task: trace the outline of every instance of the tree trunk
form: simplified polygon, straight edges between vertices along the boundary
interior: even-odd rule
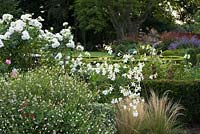
[[[135,21],[136,22],[132,22],[131,20],[128,21],[127,30],[127,36],[133,37],[137,36],[140,25],[141,24],[139,24]]]

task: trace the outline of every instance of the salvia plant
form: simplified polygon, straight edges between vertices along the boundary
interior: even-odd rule
[[[200,40],[194,36],[192,38],[184,37],[179,39],[174,42],[173,42],[169,45],[168,49],[172,49],[185,48],[196,48],[200,46]]]

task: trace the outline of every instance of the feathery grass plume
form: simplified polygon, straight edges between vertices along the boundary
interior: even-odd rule
[[[156,92],[151,91],[151,96],[148,100],[145,106],[146,108],[145,121],[144,123],[145,127],[149,134],[183,134],[183,132],[181,128],[181,125],[178,123],[177,118],[178,116],[183,115],[181,112],[184,108],[178,103],[176,102],[172,102],[172,100],[170,100],[168,96],[168,92],[165,92],[160,98],[159,96],[154,93]]]
[[[115,105],[117,109],[116,118],[118,133],[121,134],[182,134],[186,133],[182,130],[181,126],[178,121],[178,116],[183,115],[181,112],[184,108],[178,103],[174,102],[168,98],[168,92],[166,92],[160,97],[157,95],[152,91],[151,90],[151,95],[147,102],[142,102],[137,105],[138,117],[134,117],[133,114],[133,107],[130,106],[131,102],[131,99],[127,98],[125,99],[121,102]]]
[[[145,111],[144,104],[142,101],[141,103],[137,105],[137,112],[139,113],[137,117],[134,117],[133,114],[133,107],[129,105],[132,103],[131,99],[127,97],[124,100],[117,104],[116,105],[117,112],[116,113],[116,123],[117,129],[119,134],[139,134],[140,132],[140,130],[144,122],[145,118]]]

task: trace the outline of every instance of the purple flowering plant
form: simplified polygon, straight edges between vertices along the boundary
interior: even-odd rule
[[[177,40],[171,43],[168,48],[169,50],[181,48],[196,48],[200,46],[200,39],[196,38],[196,36],[191,37],[193,38],[184,37]]]

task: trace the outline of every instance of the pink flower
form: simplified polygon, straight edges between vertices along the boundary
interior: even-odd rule
[[[5,64],[10,65],[11,64],[11,60],[10,59],[6,59]]]

